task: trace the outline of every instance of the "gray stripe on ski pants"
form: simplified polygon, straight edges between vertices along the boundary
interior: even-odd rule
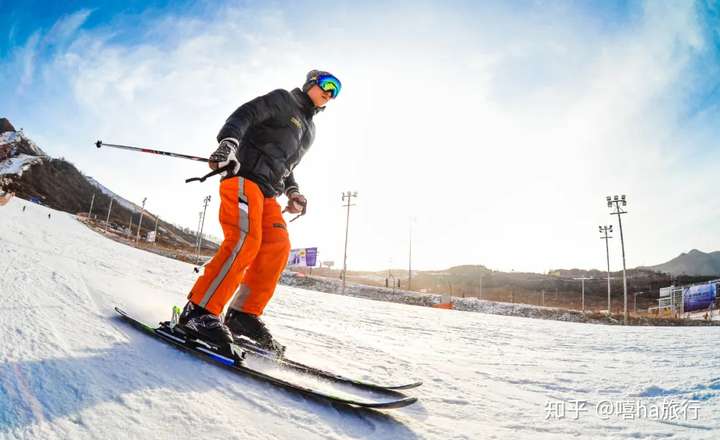
[[[235,297],[230,304],[229,308],[238,311],[242,311],[242,308],[249,297],[251,292],[249,287],[242,283],[240,287],[236,293]]]
[[[238,206],[239,213],[239,219],[240,237],[233,249],[228,259],[226,260],[221,269],[209,287],[199,305],[205,308],[234,263],[246,239],[249,229],[249,219],[248,214]],[[244,193],[244,187],[245,179],[242,177],[238,177],[238,204],[239,206],[240,200],[248,200]]]

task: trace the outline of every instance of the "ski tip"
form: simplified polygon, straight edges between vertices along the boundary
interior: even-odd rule
[[[396,409],[405,407],[413,404],[417,402],[419,398],[413,397],[407,397],[393,401],[378,403],[370,403],[362,405],[363,407],[377,409]]]
[[[403,390],[415,388],[419,387],[424,384],[422,380],[418,380],[418,381],[406,384],[401,385],[389,386],[385,387],[385,388],[393,390]]]

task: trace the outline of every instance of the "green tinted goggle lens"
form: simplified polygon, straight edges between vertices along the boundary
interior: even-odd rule
[[[331,75],[324,75],[317,78],[317,84],[323,91],[327,91],[331,92],[333,100],[339,95],[341,88],[341,84],[338,79]]]

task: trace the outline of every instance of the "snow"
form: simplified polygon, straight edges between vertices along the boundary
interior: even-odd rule
[[[0,162],[0,175],[4,175],[15,174],[21,176],[26,169],[33,164],[41,161],[40,157],[21,154],[14,157]]]
[[[168,318],[171,304],[182,305],[195,276],[190,265],[116,243],[88,229],[71,216],[14,197],[0,212],[0,439],[193,438],[307,439],[311,438],[434,439],[682,438],[713,439],[720,435],[720,376],[717,359],[718,327],[636,327],[604,326],[437,309],[363,299],[282,286],[267,309],[265,320],[278,339],[288,345],[288,355],[302,362],[325,367],[366,380],[395,383],[418,378],[426,381],[422,387],[407,392],[420,398],[419,403],[403,409],[380,412],[333,406],[248,378],[238,376],[149,338],[115,318],[112,308],[116,304],[151,322]],[[673,402],[688,404],[690,399],[698,417],[644,417],[626,420],[619,410],[605,420],[596,412],[608,402],[624,407],[631,404],[654,408]],[[548,411],[561,405],[569,411],[564,418]]]
[[[19,142],[25,140],[28,146],[33,153],[38,156],[47,156],[45,152],[33,141],[25,136],[22,131],[18,131],[14,132],[11,131],[0,134],[0,146],[11,143]]]
[[[6,144],[15,142],[20,140],[21,137],[19,132],[11,131],[6,132],[0,133],[0,146]]]

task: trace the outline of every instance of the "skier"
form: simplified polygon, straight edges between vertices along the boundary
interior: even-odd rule
[[[282,353],[285,347],[276,342],[259,317],[272,296],[277,283],[287,262],[290,249],[289,235],[281,212],[304,215],[307,202],[294,178],[293,171],[313,142],[315,130],[313,118],[332,99],[336,98],[341,88],[341,82],[328,72],[313,70],[307,74],[303,87],[289,91],[278,89],[241,105],[227,120],[217,136],[219,144],[216,151],[210,156],[209,166],[214,170],[230,167],[221,174],[219,218],[225,239],[188,294],[188,301],[179,318],[179,324],[203,339],[220,344],[232,342],[234,335],[248,337],[266,349]],[[275,198],[284,193],[288,198],[287,206],[283,212]],[[229,302],[224,322],[221,315]]]

